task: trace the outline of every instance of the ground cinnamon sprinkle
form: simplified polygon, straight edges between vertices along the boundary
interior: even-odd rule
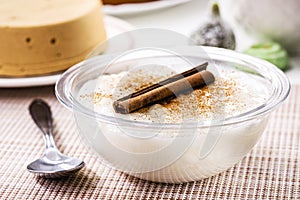
[[[96,91],[80,96],[85,102],[88,98],[92,101],[97,112],[107,115],[129,118],[138,121],[151,121],[156,122],[179,123],[185,120],[197,120],[201,121],[234,116],[255,108],[265,102],[265,93],[260,93],[253,83],[248,81],[236,71],[220,71],[220,76],[217,76],[214,83],[201,89],[198,89],[187,95],[182,95],[170,101],[154,105],[148,108],[144,108],[125,116],[121,114],[116,114],[112,106],[113,101],[138,90],[165,79],[175,73],[171,70],[158,68],[158,70],[139,69],[133,73],[123,72],[118,74],[108,75],[102,75],[97,82],[106,84],[100,84]]]
[[[101,103],[99,102],[103,99],[101,98],[112,98],[112,94],[106,94],[99,92],[95,92],[88,94],[80,95],[80,98],[89,98],[93,100],[91,101],[95,104]]]
[[[236,107],[237,110],[241,108],[237,107],[238,103],[235,99],[237,93],[239,93],[239,89],[236,86],[236,81],[232,80],[228,80],[223,78],[217,78],[214,83],[201,89],[195,90],[192,94],[188,95],[184,95],[178,98],[172,100],[167,103],[163,104],[163,106],[175,115],[182,112],[182,109],[186,109],[187,105],[189,108],[187,109],[194,113],[191,115],[197,116],[201,116],[205,118],[212,118],[211,114],[214,113],[222,114],[224,109],[223,110],[222,106],[227,106]],[[185,106],[179,106],[183,104]],[[192,105],[188,105],[192,103]]]

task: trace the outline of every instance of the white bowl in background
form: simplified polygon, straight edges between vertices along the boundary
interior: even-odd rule
[[[233,26],[238,26],[243,28],[247,33],[254,34],[262,39],[270,39],[278,42],[282,44],[288,51],[293,52],[300,52],[300,19],[299,15],[300,7],[300,1],[298,0],[252,0],[223,0],[219,2],[223,17],[229,21]]]

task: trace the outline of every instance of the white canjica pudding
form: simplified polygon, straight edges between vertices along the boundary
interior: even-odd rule
[[[222,120],[248,112],[264,104],[269,95],[268,90],[260,84],[253,84],[254,79],[249,79],[249,75],[237,70],[230,70],[219,66],[214,71],[215,79],[213,83],[186,94],[180,94],[176,98],[139,109],[128,114],[117,113],[113,105],[116,100],[173,76],[175,72],[170,67],[154,66],[148,66],[140,67],[114,74],[105,74],[94,80],[83,85],[79,94],[78,99],[82,104],[94,109],[95,112],[118,119],[129,120],[133,123],[137,122],[156,123],[161,124],[160,128],[152,129],[134,128],[124,125],[116,120],[117,125],[106,123],[98,123],[104,136],[110,145],[111,151],[122,152],[126,154],[126,160],[122,160],[122,154],[117,158],[104,157],[105,159],[123,171],[138,177],[149,180],[163,182],[183,182],[197,180],[192,177],[204,178],[216,173],[223,169],[230,166],[253,147],[266,125],[267,120],[263,118],[258,120],[243,123],[238,126],[218,127],[210,128],[209,126],[200,129],[194,128],[185,132],[180,128],[165,128],[163,124],[182,124],[183,129],[189,126],[188,123],[206,122],[213,124],[215,120]],[[97,140],[104,140],[94,134],[85,136],[91,137],[89,141],[100,152],[102,147],[97,146]]]
[[[220,68],[219,73],[216,77],[214,83],[192,92],[188,94],[179,95],[175,98],[169,101],[165,101],[160,104],[156,104],[125,115],[116,113],[113,107],[113,102],[118,99],[151,85],[159,82],[175,74],[174,70],[167,67],[157,66],[146,66],[123,72],[116,74],[103,75],[98,78],[98,86],[92,91],[85,90],[84,94],[81,94],[81,101],[89,101],[94,104],[94,109],[98,112],[106,115],[138,121],[162,123],[180,123],[188,121],[211,121],[220,118],[227,118],[241,114],[251,110],[263,104],[266,100],[266,89],[248,80],[243,74],[236,71],[225,70]]]

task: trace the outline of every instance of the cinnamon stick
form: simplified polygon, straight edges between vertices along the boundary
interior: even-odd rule
[[[145,92],[135,96],[129,95],[114,102],[113,105],[114,108],[117,113],[127,114],[135,111],[142,108],[158,103],[175,98],[181,94],[186,94],[192,92],[193,90],[201,88],[214,82],[215,79],[213,74],[210,72],[205,70],[200,72],[195,73],[184,78],[181,73],[172,77],[178,76],[182,77],[174,80],[173,82],[169,82],[165,85],[161,85],[156,88],[150,86],[151,90],[144,90]],[[129,99],[128,96],[132,96]]]
[[[208,63],[206,62],[202,64],[197,66],[198,67],[193,68],[182,73],[177,74],[166,79],[157,83],[142,89],[138,91],[124,97],[118,100],[118,101],[122,101],[127,99],[132,98],[145,93],[162,86],[175,81],[199,72],[207,69]]]

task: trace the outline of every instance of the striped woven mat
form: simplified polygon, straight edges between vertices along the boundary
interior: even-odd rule
[[[97,160],[95,155],[88,152],[78,136],[76,127],[73,121],[72,113],[60,105],[54,96],[53,87],[44,87],[25,89],[0,89],[0,199],[296,199],[300,200],[300,86],[293,86],[289,98],[277,111],[272,114],[267,128],[259,142],[249,154],[240,162],[228,170],[218,175],[200,181],[181,184],[164,184],[145,181],[107,167]],[[83,159],[86,163],[86,167],[77,174],[70,177],[57,180],[51,180],[38,177],[26,171],[27,164],[41,156],[44,150],[44,143],[41,134],[31,119],[28,112],[28,106],[34,98],[42,98],[50,104],[55,118],[55,138],[58,148],[66,154]]]

